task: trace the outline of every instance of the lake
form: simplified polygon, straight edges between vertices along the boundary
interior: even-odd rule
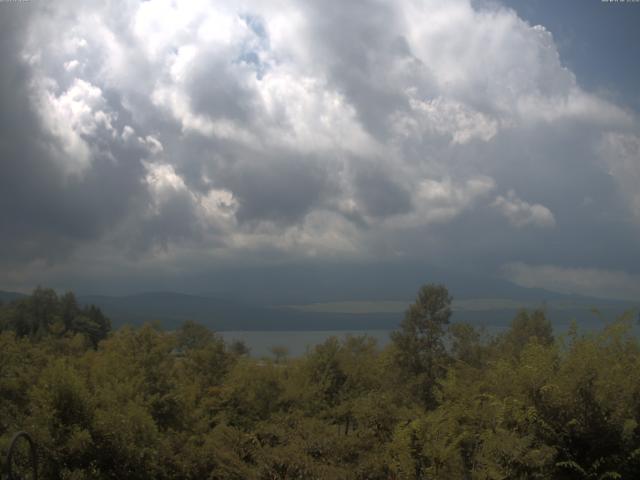
[[[288,348],[290,356],[299,356],[304,354],[306,350],[324,342],[327,338],[334,336],[340,339],[348,335],[357,336],[366,335],[375,339],[379,346],[384,346],[390,341],[389,336],[391,330],[362,330],[358,331],[331,330],[327,331],[226,331],[218,332],[226,341],[241,340],[249,347],[251,356],[258,357],[271,356],[270,349],[275,346],[283,346]]]
[[[375,339],[380,347],[386,346],[390,341],[389,335],[394,330],[388,329],[382,330],[334,330],[312,331],[221,331],[217,333],[223,337],[225,341],[242,340],[250,349],[250,356],[258,358],[272,356],[270,349],[275,346],[285,346],[289,351],[289,355],[293,357],[303,355],[308,349],[324,342],[327,338],[334,336],[341,339],[348,335],[357,336],[366,335]],[[599,331],[604,327],[605,323],[596,319],[579,322],[581,332]],[[485,334],[492,336],[506,329],[508,324],[508,323],[483,325]],[[554,322],[554,333],[559,336],[566,332],[570,323],[566,320]],[[633,330],[639,330],[637,324]]]

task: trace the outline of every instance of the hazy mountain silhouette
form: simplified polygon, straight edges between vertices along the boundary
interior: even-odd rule
[[[81,304],[93,304],[101,308],[116,327],[126,324],[136,325],[157,320],[165,329],[174,329],[186,320],[193,320],[218,331],[241,330],[362,330],[395,329],[403,317],[405,309],[412,301],[419,282],[420,269],[390,270],[385,278],[370,276],[361,268],[352,275],[337,275],[335,281],[329,282],[331,269],[323,269],[311,274],[294,268],[268,282],[267,271],[253,271],[246,277],[245,289],[234,288],[235,279],[229,279],[229,290],[225,292],[190,294],[162,291],[120,296],[94,295],[77,295]],[[454,321],[466,321],[478,325],[495,326],[506,325],[520,308],[545,308],[551,320],[558,325],[566,325],[572,318],[583,324],[597,324],[602,322],[591,310],[596,307],[600,312],[600,317],[609,319],[638,306],[632,302],[599,299],[575,295],[566,295],[539,289],[523,288],[500,279],[475,279],[436,272],[440,280],[433,280],[445,283],[454,297]],[[370,309],[341,310],[339,302],[358,302],[372,305]],[[376,311],[376,302],[394,300],[397,311]],[[0,291],[0,300],[6,302],[23,297],[21,293]],[[313,308],[304,308],[313,302]]]

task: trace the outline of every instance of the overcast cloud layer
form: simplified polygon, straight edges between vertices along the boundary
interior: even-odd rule
[[[39,283],[79,282],[83,275],[117,279],[130,274],[142,279],[240,265],[303,261],[412,260],[506,276],[518,284],[589,294],[599,291],[628,298],[637,295],[640,270],[640,132],[638,113],[584,88],[560,58],[553,36],[543,26],[527,24],[512,10],[496,5],[480,7],[467,1],[312,1],[176,2],[168,0],[95,2],[71,1],[0,4],[0,161],[1,249],[2,288],[27,288]]]

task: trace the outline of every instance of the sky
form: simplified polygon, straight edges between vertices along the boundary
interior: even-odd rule
[[[486,281],[498,279],[520,286],[608,298],[639,299],[640,286],[640,2],[607,2],[599,0],[421,1],[254,0],[236,1],[30,1],[0,3],[0,289],[26,291],[39,284],[84,292],[120,294],[159,289],[193,292],[242,288],[242,278],[266,270],[265,283],[274,282],[291,271],[323,271],[327,278],[349,271],[381,279],[391,270],[400,276],[404,265]],[[291,286],[304,289],[304,275],[297,274]]]

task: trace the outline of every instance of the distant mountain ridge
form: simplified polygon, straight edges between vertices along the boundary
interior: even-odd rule
[[[24,297],[28,295],[25,294],[19,293],[18,292],[4,291],[0,290],[0,302],[10,302]]]
[[[120,296],[92,295],[78,295],[78,302],[84,305],[95,304],[111,319],[115,328],[126,324],[135,325],[157,321],[166,329],[174,329],[187,320],[193,320],[217,331],[273,331],[296,330],[304,331],[339,330],[385,330],[397,328],[404,315],[404,310],[413,301],[381,301],[323,302],[307,304],[270,306],[236,299],[226,299],[219,295],[196,295],[163,291]],[[477,325],[494,326],[506,325],[521,308],[544,308],[555,325],[565,325],[574,318],[583,324],[593,324],[601,321],[590,311],[596,307],[605,318],[612,318],[628,310],[637,310],[638,305],[631,302],[612,300],[603,300],[573,295],[552,294],[553,301],[545,297],[538,301],[521,299],[536,297],[529,292],[518,299],[482,298],[454,300],[452,321],[466,321]],[[25,297],[21,293],[0,291],[0,300],[6,302]]]
[[[217,331],[272,331],[299,330],[303,331],[338,330],[387,330],[397,328],[404,316],[404,312],[411,302],[393,302],[395,308],[376,309],[376,302],[370,302],[375,308],[363,309],[360,304],[353,308],[338,309],[331,303],[326,310],[316,304],[307,309],[296,306],[273,306],[254,304],[231,300],[168,292],[151,292],[123,297],[79,296],[80,303],[97,305],[111,318],[115,326],[126,324],[136,325],[149,321],[158,321],[166,328],[176,328],[186,320],[197,321]],[[473,299],[454,302],[452,321],[463,321],[478,325],[493,326],[507,325],[520,308],[545,308],[551,321],[558,326],[566,326],[572,318],[585,325],[595,325],[601,321],[591,311],[596,307],[604,318],[611,319],[638,306],[630,302],[612,301],[566,296],[547,302],[526,302],[504,299]],[[381,302],[386,307],[392,302]]]
[[[91,295],[78,297],[79,302],[86,304],[94,304],[100,307],[106,315],[110,317],[115,325],[130,324],[136,325],[149,321],[158,321],[166,328],[174,328],[187,320],[197,321],[217,331],[240,330],[333,330],[356,329],[384,329],[397,325],[399,315],[386,313],[363,316],[349,313],[301,312],[281,307],[263,306],[216,298],[170,292],[148,292],[139,294],[117,297]]]

